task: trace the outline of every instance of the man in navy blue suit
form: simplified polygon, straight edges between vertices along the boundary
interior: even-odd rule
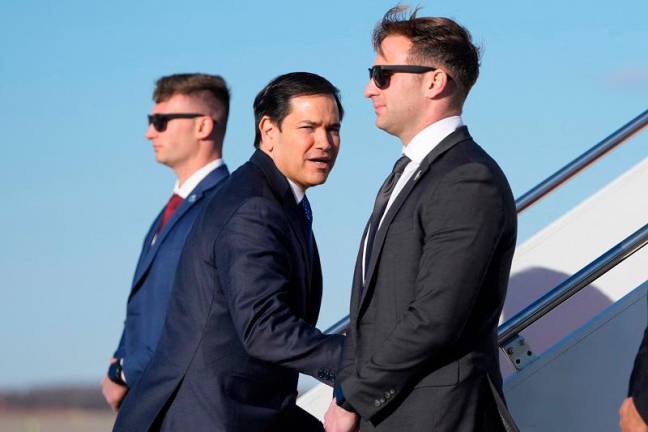
[[[322,430],[321,423],[296,406],[298,372],[307,374],[333,386],[343,341],[343,336],[322,334],[315,326],[318,317],[322,291],[321,267],[311,225],[312,215],[305,193],[308,188],[325,182],[334,164],[340,144],[339,132],[343,111],[336,88],[323,77],[301,71],[280,76],[268,84],[255,98],[256,150],[249,161],[237,169],[211,200],[191,232],[179,266],[162,337],[152,361],[135,388],[128,393],[117,418],[114,431],[251,431]]]
[[[177,177],[172,197],[157,217],[145,237],[128,300],[126,320],[120,342],[102,384],[102,391],[107,402],[116,412],[128,390],[135,385],[152,357],[161,334],[169,298],[180,256],[188,234],[198,215],[229,173],[222,159],[222,149],[229,109],[229,92],[225,81],[219,76],[200,74],[178,74],[159,78],[153,95],[154,105],[145,137],[152,142],[157,161],[171,168]]]

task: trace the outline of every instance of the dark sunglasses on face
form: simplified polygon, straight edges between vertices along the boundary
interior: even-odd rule
[[[389,87],[391,75],[395,73],[407,73],[420,74],[436,70],[437,68],[428,66],[410,65],[376,65],[368,69],[369,76],[373,81],[377,88],[382,90]],[[452,78],[448,75],[450,79]]]
[[[158,132],[163,132],[167,129],[167,124],[170,120],[177,119],[188,119],[200,117],[205,116],[205,114],[195,113],[165,113],[163,114],[156,114],[148,115],[148,124],[153,125],[154,129]]]

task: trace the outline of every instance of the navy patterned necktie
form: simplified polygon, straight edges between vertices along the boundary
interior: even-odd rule
[[[411,160],[407,156],[403,155],[395,164],[392,171],[383,184],[376,198],[370,221],[370,228],[365,255],[365,274],[370,261],[375,235],[377,231],[384,212],[389,201],[389,199],[399,179],[402,175],[407,165]]]
[[[308,200],[305,194],[302,200],[298,205],[303,213],[305,219],[307,223],[307,227],[311,230],[312,230],[312,225],[313,217],[312,212],[309,201]]]
[[[313,216],[309,201],[305,195],[302,200],[298,205],[298,208],[302,214],[304,222],[307,245],[309,255],[312,255],[313,251],[313,241],[312,226]]]

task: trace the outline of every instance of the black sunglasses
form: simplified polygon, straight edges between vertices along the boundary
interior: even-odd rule
[[[378,89],[386,89],[390,84],[391,75],[395,73],[407,73],[420,74],[436,70],[437,68],[428,66],[408,65],[376,65],[368,69],[369,75]],[[452,78],[448,75],[450,79]]]
[[[167,129],[167,124],[170,120],[177,119],[188,119],[200,117],[205,116],[205,114],[195,113],[165,113],[163,114],[156,114],[148,115],[148,124],[153,125],[154,129],[158,132],[163,132]]]

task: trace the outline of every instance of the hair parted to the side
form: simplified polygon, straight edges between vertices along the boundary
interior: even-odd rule
[[[224,79],[218,75],[212,75],[200,73],[181,73],[161,77],[156,82],[153,97],[154,102],[158,103],[163,102],[178,94],[197,97],[201,99],[209,106],[216,110],[216,103],[220,102],[223,106],[225,111],[224,115],[226,121],[229,113],[230,97],[230,92]]]
[[[381,44],[386,37],[393,35],[400,35],[409,39],[412,44],[409,55],[410,63],[444,68],[455,82],[463,101],[478,78],[480,62],[480,49],[473,44],[470,32],[465,28],[451,19],[443,17],[416,17],[420,7],[412,8],[402,5],[397,5],[387,11],[383,18],[374,29],[372,41],[375,52],[381,52]]]
[[[307,72],[293,72],[276,77],[265,86],[256,96],[253,105],[255,126],[255,137],[254,146],[258,147],[261,141],[261,135],[259,129],[259,123],[264,116],[268,116],[280,129],[283,121],[290,112],[291,106],[291,99],[300,96],[329,95],[334,98],[338,109],[340,122],[344,114],[338,89],[326,79],[316,74]]]

